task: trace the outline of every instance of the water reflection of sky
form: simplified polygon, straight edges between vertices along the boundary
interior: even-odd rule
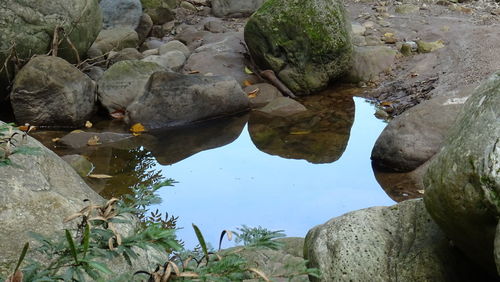
[[[374,178],[370,162],[370,152],[377,137],[386,125],[373,116],[374,108],[361,98],[354,98],[356,107],[355,119],[346,151],[338,161],[330,164],[312,164],[302,160],[292,160],[269,155],[258,150],[253,144],[246,127],[238,139],[229,145],[199,153],[171,166],[161,166],[162,174],[179,182],[173,187],[160,189],[163,202],[158,208],[162,211],[179,216],[178,226],[185,228],[177,232],[189,248],[197,244],[195,236],[190,223],[198,224],[206,240],[216,246],[221,231],[225,229],[233,230],[243,224],[250,226],[261,226],[274,230],[283,229],[287,235],[304,237],[309,229],[332,218],[353,210],[382,205],[390,205],[394,203],[384,192]],[[234,243],[225,243],[226,248]]]

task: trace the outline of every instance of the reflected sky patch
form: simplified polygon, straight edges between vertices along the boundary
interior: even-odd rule
[[[177,233],[186,243],[186,247],[191,248],[197,244],[196,237],[190,223],[198,224],[207,241],[216,247],[221,230],[227,229],[234,230],[243,224],[250,226],[260,226],[275,230],[284,230],[287,235],[304,237],[309,229],[343,213],[368,207],[394,204],[375,180],[371,167],[370,154],[376,139],[386,125],[373,116],[374,107],[361,98],[354,98],[356,111],[355,118],[346,150],[338,161],[328,164],[312,164],[304,160],[295,160],[272,156],[258,150],[252,142],[246,127],[237,140],[226,146],[198,153],[173,165],[155,167],[161,170],[163,176],[174,179],[179,182],[173,187],[167,187],[159,190],[164,203],[151,207],[179,217],[178,226],[184,228]],[[234,246],[232,242],[224,242],[223,247]]]

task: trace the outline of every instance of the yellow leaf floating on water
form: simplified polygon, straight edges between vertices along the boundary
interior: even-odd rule
[[[93,136],[87,141],[87,145],[90,146],[95,146],[101,144],[100,139],[98,136]]]
[[[88,176],[89,178],[102,179],[107,179],[112,178],[112,176],[104,174],[89,174]]]
[[[312,132],[309,130],[305,130],[301,131],[294,131],[290,132],[290,135],[304,135],[309,134]]]
[[[134,136],[137,136],[141,134],[142,133],[147,131],[144,126],[140,123],[137,123],[133,125],[132,126],[130,129]]]
[[[246,66],[244,70],[246,74],[253,74],[253,72],[247,67]]]
[[[86,128],[90,128],[94,125],[89,121],[86,121],[85,126]]]
[[[248,96],[248,98],[253,98],[257,97],[258,94],[260,90],[261,89],[257,88],[251,91],[247,94]]]

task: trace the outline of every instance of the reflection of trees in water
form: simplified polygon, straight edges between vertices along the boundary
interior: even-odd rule
[[[129,150],[112,148],[103,148],[103,150],[98,150],[92,153],[89,157],[90,161],[96,166],[96,173],[100,173],[112,175],[112,178],[103,180],[97,179],[89,179],[89,184],[103,196],[106,197],[119,196],[127,193],[131,193],[131,188],[142,185],[149,186],[156,184],[165,178],[161,175],[161,171],[155,168],[157,163],[153,155],[142,147],[136,147]]]

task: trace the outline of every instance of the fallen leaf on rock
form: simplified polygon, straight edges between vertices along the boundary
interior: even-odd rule
[[[104,174],[89,174],[88,176],[89,178],[102,179],[107,179],[112,178],[112,176]]]
[[[110,114],[111,117],[115,119],[123,119],[125,116],[125,111],[121,109],[117,110],[116,110],[111,113]]]
[[[244,70],[246,74],[253,74],[253,72],[247,67],[246,66]]]
[[[142,133],[147,131],[144,126],[140,123],[137,123],[133,125],[132,126],[130,129],[134,136],[137,136],[141,134]]]
[[[248,97],[249,98],[253,98],[257,97],[258,94],[260,90],[261,89],[257,88],[251,91],[252,92],[247,93]]]
[[[197,74],[201,72],[197,70],[196,70],[192,70],[187,73],[189,74]]]
[[[101,144],[100,139],[98,136],[93,136],[87,141],[87,145],[90,146],[95,146]]]
[[[309,130],[305,130],[301,131],[294,131],[290,132],[290,135],[304,135],[309,134],[312,132]]]
[[[86,121],[85,126],[86,128],[90,128],[94,125],[89,121]]]
[[[29,124],[29,123],[25,123],[27,124],[18,127],[18,129],[27,133],[29,133],[31,131],[36,130],[36,127]]]
[[[244,86],[246,87],[252,85],[252,83],[248,80],[244,80],[243,83]]]

